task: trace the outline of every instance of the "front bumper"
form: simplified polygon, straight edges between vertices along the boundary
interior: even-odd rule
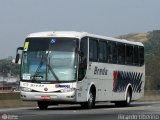
[[[21,91],[20,94],[20,96],[22,100],[31,101],[47,101],[62,102],[74,102],[76,101],[75,92],[76,91],[61,93],[49,93],[45,92],[47,93],[41,92],[27,92]],[[47,99],[43,99],[45,98],[45,95]],[[49,100],[48,98],[49,96]]]

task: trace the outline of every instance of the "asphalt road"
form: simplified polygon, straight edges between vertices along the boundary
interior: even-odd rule
[[[93,109],[89,110],[83,109],[81,109],[79,105],[65,105],[53,106],[51,107],[47,110],[39,110],[39,109],[35,107],[31,108],[32,107],[26,108],[16,108],[0,109],[0,119],[13,120],[13,119],[24,120],[127,120],[160,120],[160,101],[158,102],[133,102],[130,107],[123,107],[125,108],[119,107],[115,107],[114,104],[109,103],[99,104]]]

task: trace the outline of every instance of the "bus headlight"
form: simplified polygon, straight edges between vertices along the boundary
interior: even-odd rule
[[[59,90],[64,93],[67,92],[71,92],[75,91],[75,88],[66,88]]]
[[[26,92],[31,92],[32,90],[32,89],[24,87],[21,87],[20,90]]]

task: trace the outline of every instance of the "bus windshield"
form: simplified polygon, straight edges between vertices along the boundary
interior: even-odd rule
[[[65,82],[75,81],[76,79],[76,57],[75,50],[76,52],[77,43],[78,43],[76,38],[27,38],[24,45],[24,50],[22,58],[21,74],[21,78],[22,80],[40,82]]]

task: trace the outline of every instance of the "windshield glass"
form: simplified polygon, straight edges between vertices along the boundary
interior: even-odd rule
[[[49,81],[53,82],[72,81],[76,80],[76,54],[75,54],[77,43],[77,39],[75,38],[27,38],[24,45],[24,50],[22,59],[21,74],[21,78],[22,80],[37,81]]]

